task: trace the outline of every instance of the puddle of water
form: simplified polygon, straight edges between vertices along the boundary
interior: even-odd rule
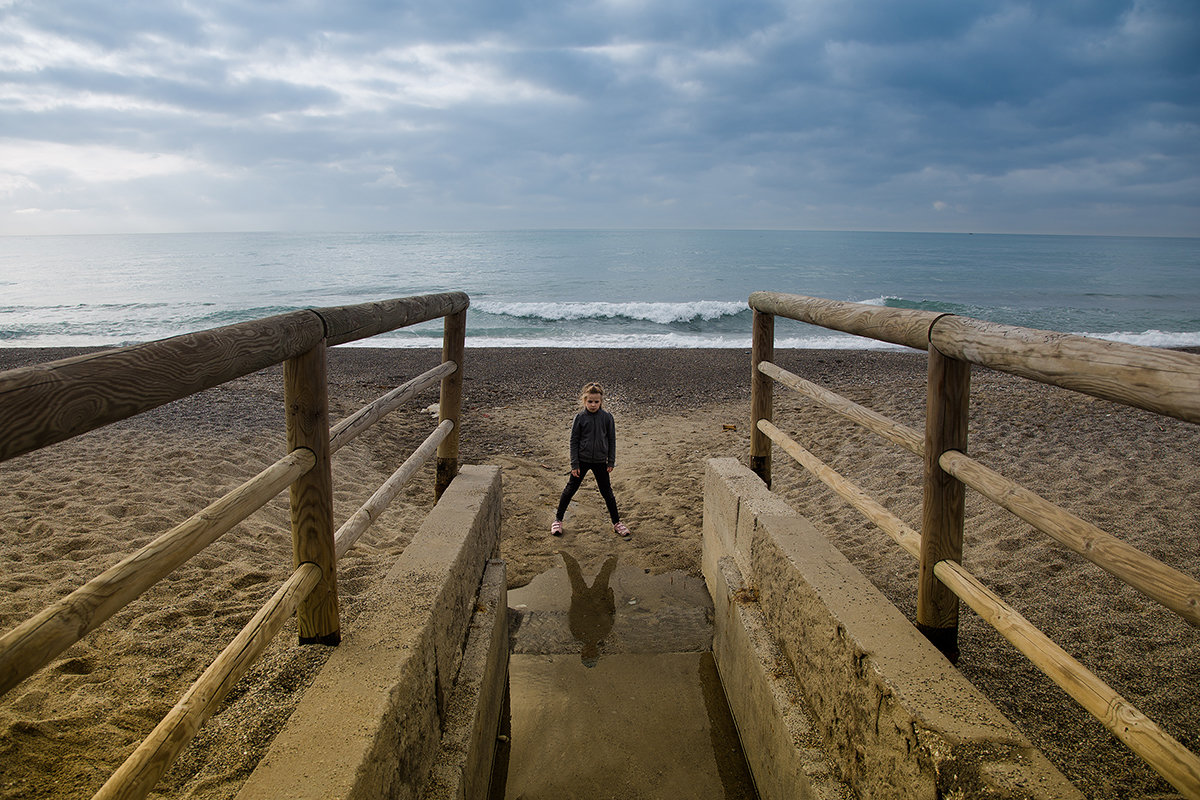
[[[679,573],[652,576],[639,569],[618,566],[615,556],[597,564],[578,565],[568,553],[563,555],[564,566],[539,576],[527,586],[508,593],[514,629],[510,673],[512,727],[506,796],[510,800],[597,798],[733,798],[749,800],[756,797],[711,653],[712,605],[702,580]]]
[[[527,586],[508,591],[513,654],[554,654],[579,653],[582,660],[595,662],[609,653],[695,652],[711,650],[713,607],[703,580],[678,571],[652,576],[640,568],[621,566],[614,555],[597,564],[578,564],[567,551],[559,551],[564,566],[538,575]]]

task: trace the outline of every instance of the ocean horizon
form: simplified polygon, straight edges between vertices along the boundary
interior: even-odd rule
[[[297,310],[456,290],[469,293],[467,347],[749,347],[751,318],[746,299],[753,290],[778,291],[899,308],[914,308],[1151,346],[1200,346],[1200,238],[999,234],[744,230],[523,230],[515,231],[376,233],[222,233],[0,236],[0,347],[121,346]],[[775,346],[783,348],[887,349],[894,346],[779,319]],[[354,344],[358,346],[437,347],[441,342],[441,323],[425,323]]]

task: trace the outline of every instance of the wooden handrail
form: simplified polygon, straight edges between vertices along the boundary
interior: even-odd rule
[[[930,333],[930,343],[946,355],[1019,376],[1195,423],[1200,423],[1200,356],[1191,353],[1105,341],[1083,336],[1004,325],[963,317],[947,315],[939,318]]]
[[[248,670],[304,599],[321,582],[322,570],[315,564],[308,562],[302,564],[217,658],[144,741],[94,796],[94,800],[142,800],[192,738],[234,685]],[[337,558],[344,556],[414,474],[433,457],[438,446],[454,425],[446,419],[338,531],[334,539]]]
[[[457,370],[457,364],[450,362],[443,362],[436,367],[408,381],[366,405],[353,414],[332,427],[330,433],[330,452],[335,453],[380,419],[413,398],[420,392],[431,387],[447,375]]]
[[[945,356],[1200,424],[1200,355],[1184,352],[1105,341],[1083,336],[999,324],[949,314],[874,306],[791,294],[756,291],[749,296],[750,308],[848,333],[925,350],[931,345]]]
[[[1103,569],[1180,616],[1194,626],[1200,627],[1200,582],[1146,554],[1088,522],[1065,510],[960,452],[948,451],[941,455],[940,462],[945,469],[967,485]]]
[[[867,493],[831,468],[772,423],[761,419],[757,425],[770,439],[806,469],[832,489],[850,505],[859,511],[886,533],[906,552],[915,558],[919,557],[921,535]]]
[[[941,454],[939,462],[946,471],[982,495],[1180,616],[1192,625],[1200,627],[1200,581],[1165,564],[1060,507],[963,453],[951,450]],[[758,365],[761,371],[834,412],[917,455],[924,454],[924,443],[919,432],[768,362]]]
[[[457,430],[461,409],[461,375],[468,296],[461,291],[341,307],[307,310],[0,373],[0,462],[283,362],[289,456],[0,638],[0,695],[19,683],[276,495],[291,485],[295,572],[95,797],[143,798],[204,721],[296,610],[302,639],[334,644],[339,639],[335,564],[416,471]],[[326,348],[436,318],[446,318],[444,350],[454,357],[386,394],[331,429],[328,420]],[[332,526],[330,455],[398,406],[435,382],[442,382],[441,424],[335,536]],[[457,438],[452,452],[439,459],[439,481],[457,474]]]
[[[1193,754],[984,585],[960,564],[950,560],[941,560],[934,565],[934,573],[943,584],[967,604],[1042,671],[1147,763],[1187,797],[1200,799],[1200,758]],[[919,557],[920,535],[855,484],[827,465],[770,422],[762,420],[757,425],[789,455],[890,536],[910,555]]]
[[[301,311],[116,349],[0,372],[0,461],[27,453],[213,387],[279,363],[314,347],[324,337],[324,327],[319,317],[310,311]]]
[[[439,445],[449,434],[455,424],[450,420],[444,420],[438,426],[413,453],[339,529],[335,535],[335,551],[339,560],[355,544],[362,534],[387,507],[399,491],[426,462],[434,456]]]
[[[918,456],[922,456],[924,451],[923,435],[914,429],[896,422],[873,410],[865,407],[783,369],[770,362],[761,362],[757,368],[765,374],[850,420]]]
[[[924,351],[929,345],[929,328],[941,314],[918,310],[896,309],[857,303],[830,300],[802,295],[758,291],[749,295],[749,304],[752,309],[844,332],[867,337]]]
[[[380,333],[465,311],[470,298],[460,291],[345,306],[298,311],[112,350],[107,350],[0,373],[0,462],[219,385],[308,352],[323,338],[329,346],[351,342]]]
[[[391,299],[355,305],[312,309],[324,321],[327,344],[333,346],[347,343],[423,322],[455,315],[466,311],[469,306],[469,296],[463,292],[449,292]]]
[[[315,458],[309,450],[298,450],[289,454],[187,520],[173,528],[47,608],[0,637],[0,695],[4,694],[90,632],[134,599],[276,496],[300,475],[312,468]]]
[[[959,564],[943,560],[935,569],[938,578],[1036,666],[1135,753],[1186,797],[1200,800],[1200,759],[1058,645],[981,583]]]
[[[302,563],[183,696],[180,700],[94,796],[92,800],[140,800],[145,797],[237,682],[249,669],[296,610],[298,604],[321,581],[322,571],[316,564]]]

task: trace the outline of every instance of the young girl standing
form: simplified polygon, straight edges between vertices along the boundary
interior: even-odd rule
[[[605,501],[615,533],[627,539],[632,533],[620,520],[618,508],[611,486],[609,475],[615,465],[616,441],[614,416],[602,408],[603,389],[599,383],[589,383],[583,387],[580,398],[582,409],[574,417],[570,438],[570,453],[571,471],[569,480],[561,495],[551,533],[560,537],[564,531],[562,522],[569,504],[588,471],[593,472],[599,489]]]

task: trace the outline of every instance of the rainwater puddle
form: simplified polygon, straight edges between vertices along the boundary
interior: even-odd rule
[[[510,800],[630,798],[756,798],[711,653],[712,605],[702,579],[677,572],[652,576],[637,568],[620,566],[615,555],[601,562],[579,564],[566,552],[560,554],[563,566],[537,576],[528,586],[508,592],[512,638],[510,673],[512,728],[506,797]]]

